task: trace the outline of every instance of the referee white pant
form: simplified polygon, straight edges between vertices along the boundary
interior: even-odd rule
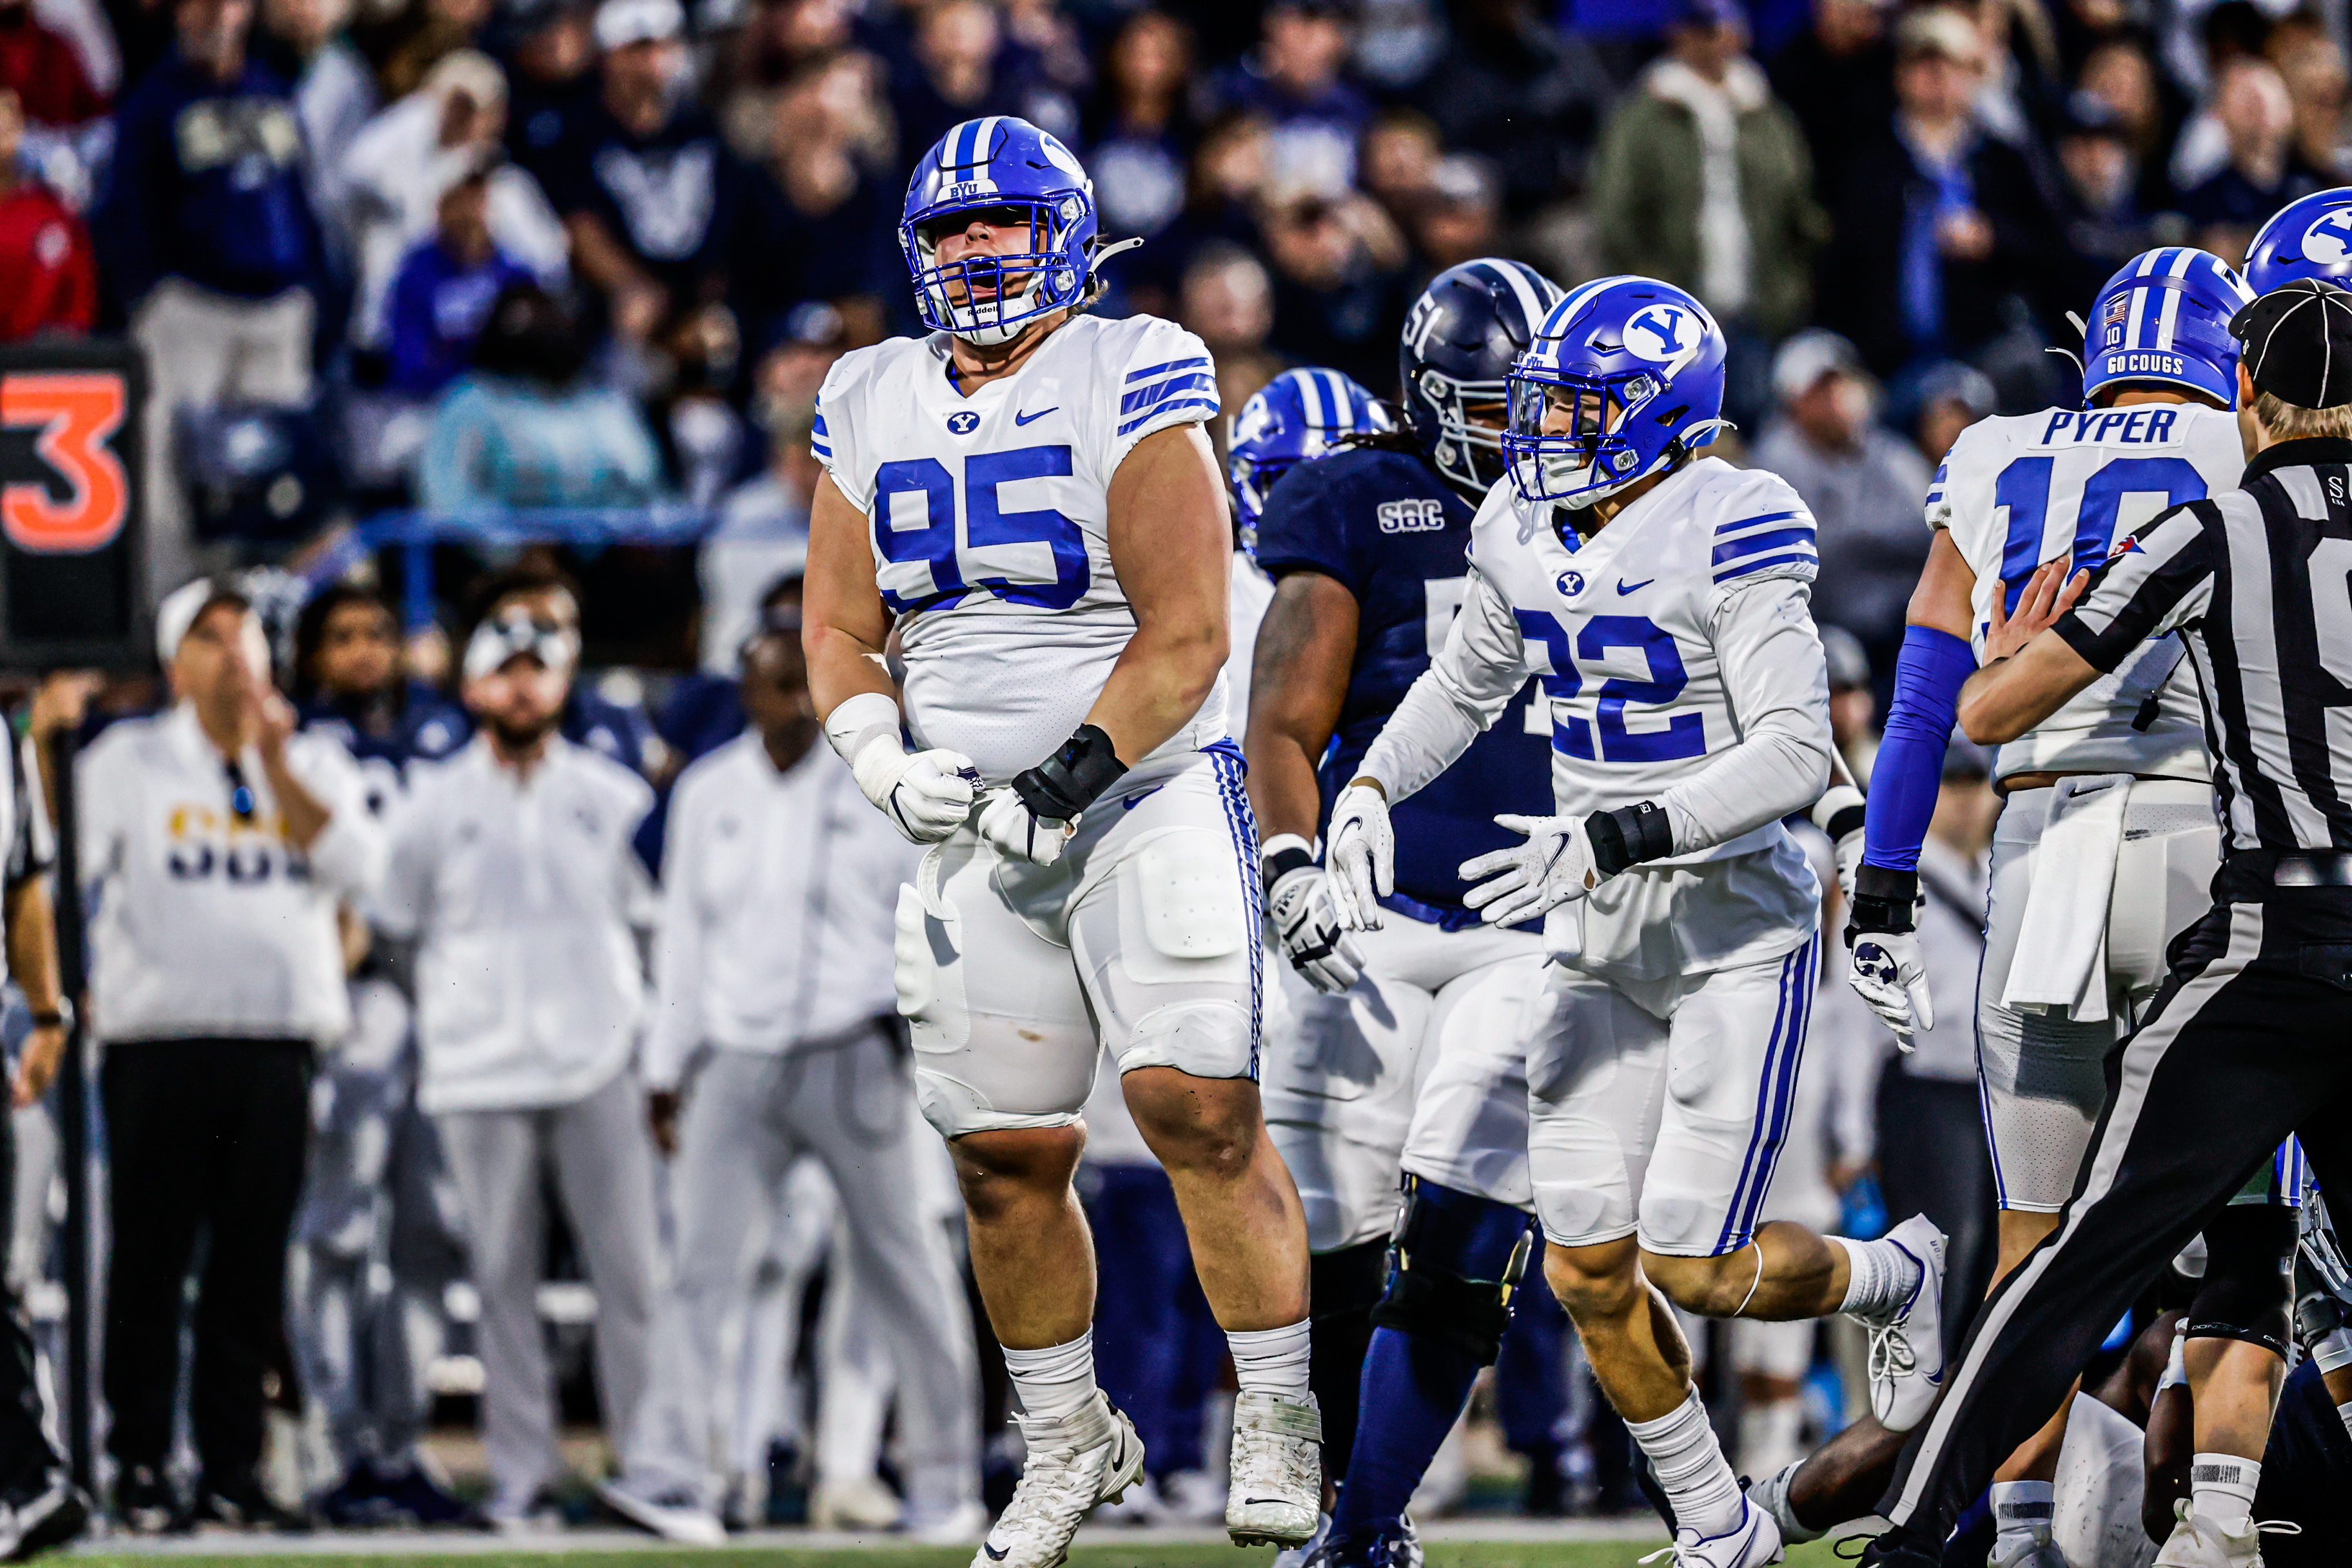
[[[915,1099],[908,1057],[890,1026],[877,1021],[777,1053],[712,1050],[687,1079],[673,1190],[677,1236],[677,1332],[665,1329],[656,1386],[625,1449],[625,1486],[647,1499],[683,1489],[714,1510],[720,1500],[726,1442],[715,1418],[713,1387],[724,1375],[722,1342],[729,1319],[744,1311],[761,1248],[774,1226],[794,1160],[810,1152],[825,1164],[840,1198],[847,1268],[871,1320],[887,1338],[898,1374],[900,1448],[911,1514],[933,1517],[978,1494],[977,1371],[971,1328],[959,1269],[923,1181]]]
[[[2171,973],[2140,1028],[2106,1056],[2106,1102],[2058,1230],[2000,1283],[1976,1317],[1939,1405],[1910,1440],[1880,1512],[1895,1523],[1906,1544],[1937,1551],[1960,1509],[1985,1489],[2000,1459],[2050,1416],[2101,1338],[2158,1273],[2296,1132],[2322,1188],[2352,1191],[2352,889],[2273,887],[2267,857],[2249,855],[2230,859],[2214,882],[2219,903],[2173,947]]]
[[[448,1163],[467,1214],[473,1281],[479,1299],[478,1346],[484,1372],[483,1429],[495,1489],[488,1510],[493,1519],[523,1517],[562,1468],[555,1439],[554,1396],[536,1299],[545,1246],[540,1170],[548,1165],[596,1295],[594,1343],[599,1395],[608,1432],[628,1431],[646,1390],[658,1255],[652,1146],[640,1089],[625,1071],[576,1102],[560,1107],[446,1112],[437,1116]]]

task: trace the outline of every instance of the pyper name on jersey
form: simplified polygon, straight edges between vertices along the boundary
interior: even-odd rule
[[[2111,439],[2128,444],[2164,444],[2170,440],[2180,412],[2178,407],[2140,406],[2125,409],[2052,410],[2040,445],[2051,445],[2061,441],[2104,442]]]

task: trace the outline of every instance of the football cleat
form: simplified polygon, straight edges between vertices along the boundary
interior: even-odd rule
[[[1665,1561],[1671,1568],[1758,1568],[1784,1560],[1780,1531],[1772,1517],[1742,1496],[1742,1521],[1731,1530],[1712,1537],[1701,1537],[1693,1528],[1677,1528],[1671,1544],[1635,1560],[1640,1563]]]
[[[1311,1393],[1304,1401],[1256,1390],[1239,1394],[1234,1408],[1230,1488],[1225,1513],[1227,1530],[1235,1545],[1302,1546],[1311,1539],[1318,1524],[1322,1486],[1320,1412]]]
[[[2230,1533],[2211,1518],[2194,1513],[2189,1499],[2175,1501],[2176,1527],[2154,1560],[2154,1568],[2263,1568],[2259,1537],[2263,1534],[2301,1534],[2301,1526],[2288,1521],[2251,1521],[2244,1533]]]
[[[1116,1501],[1143,1475],[1145,1449],[1130,1421],[1099,1392],[1075,1415],[1049,1420],[1015,1416],[1028,1450],[1013,1500],[988,1532],[972,1559],[971,1568],[1055,1568],[1066,1560],[1072,1538],[1087,1515],[1102,1501]]]
[[[1885,1237],[1921,1266],[1921,1279],[1909,1296],[1892,1311],[1848,1313],[1871,1331],[1868,1367],[1874,1415],[1891,1432],[1908,1432],[1926,1417],[1941,1389],[1946,1367],[1941,1319],[1947,1238],[1933,1223],[1921,1214],[1905,1221]]]

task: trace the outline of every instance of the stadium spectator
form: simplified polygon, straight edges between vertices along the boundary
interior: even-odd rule
[[[1019,114],[1024,107],[1010,76],[1000,14],[987,0],[944,0],[913,15],[911,45],[903,62],[891,73],[891,107],[898,130],[898,162],[902,173],[950,128],[967,120],[992,114]]]
[[[660,744],[641,709],[608,699],[592,685],[576,679],[570,682],[562,705],[558,733],[565,740],[648,777],[663,772]],[[525,563],[492,575],[474,590],[473,600],[482,619],[504,619],[516,612],[553,626],[577,642],[583,630],[580,590],[567,576],[547,566]],[[645,856],[647,866],[657,865],[657,857]]]
[[[1885,377],[1921,354],[1970,354],[2007,330],[2009,300],[2036,296],[2044,280],[2038,275],[2062,243],[2037,177],[2021,152],[1985,133],[1976,118],[1975,101],[1989,68],[1984,40],[1974,22],[1958,12],[1936,5],[1906,15],[1897,28],[1897,111],[1890,123],[1860,137],[1826,199],[1837,240],[1821,252],[1816,268],[1817,320],[1851,339],[1873,371]]]
[[[2196,242],[2234,264],[2241,260],[2256,227],[2279,207],[2318,187],[2318,181],[2291,165],[2294,130],[2292,102],[2278,71],[2264,60],[2247,58],[2232,61],[2219,76],[2212,104],[2213,114],[2226,139],[2228,161],[2206,180],[2181,193],[2180,210],[2196,228]]]
[[[379,62],[377,74],[384,99],[392,102],[416,91],[444,58],[471,48],[492,14],[494,0],[411,0],[394,12],[373,51]]]
[[[2072,266],[2066,292],[2076,299],[2090,300],[2124,262],[2152,246],[2153,224],[2138,205],[2139,171],[2128,126],[2103,100],[2080,91],[2069,101],[2060,123],[2055,151],[2063,183],[2059,208]]]
[[[1444,158],[1433,172],[1432,184],[1407,226],[1417,260],[1417,283],[1459,263],[1498,252],[1503,216],[1500,187],[1491,168],[1481,159],[1465,154]]]
[[[325,267],[322,242],[304,183],[302,134],[286,84],[247,56],[253,0],[174,0],[175,43],[170,55],[124,100],[116,120],[118,147],[91,225],[111,296],[130,313],[131,335],[146,354],[149,387],[144,433],[146,561],[150,593],[187,577],[194,556],[189,505],[174,459],[174,415],[236,402],[288,407],[306,403],[312,391],[312,344]]]
[[[108,112],[108,97],[92,85],[72,44],[37,16],[30,0],[8,0],[0,5],[0,87],[15,90],[25,119],[37,125],[75,128]]]
[[[1380,204],[1401,228],[1406,226],[1434,188],[1446,145],[1433,120],[1413,109],[1394,108],[1385,110],[1368,127],[1361,142],[1358,177],[1359,188]]]
[[[706,292],[718,276],[737,179],[715,123],[681,88],[688,79],[684,12],[677,0],[604,0],[596,12],[594,36],[601,55],[599,95],[569,118],[562,138],[542,161],[549,193],[572,237],[573,267],[600,297],[614,331],[631,345],[692,339],[694,320],[715,302]]]
[[[1260,47],[1219,78],[1218,92],[1225,104],[1260,116],[1271,129],[1269,172],[1273,186],[1285,196],[1310,195],[1335,199],[1353,186],[1357,142],[1374,112],[1371,100],[1343,75],[1352,39],[1348,7],[1338,0],[1275,0],[1263,11]]]
[[[281,1346],[289,1231],[302,1179],[314,1049],[342,1038],[351,1026],[339,906],[366,901],[382,878],[384,850],[356,763],[331,738],[297,732],[295,710],[271,688],[267,640],[246,597],[201,578],[173,592],[156,614],[157,649],[169,673],[174,705],[160,716],[114,723],[88,752],[78,772],[81,870],[96,909],[90,988],[96,1035],[106,1046],[100,1084],[111,1161],[104,1370],[119,1520],[141,1534],[205,1521],[236,1528],[299,1526],[260,1487],[264,1380]],[[176,1497],[169,1474],[184,1300],[191,1269],[197,1269],[189,1423],[201,1468],[192,1507]]]
[[[445,757],[466,741],[469,728],[464,716],[431,686],[405,671],[397,622],[390,606],[372,591],[334,584],[306,600],[294,630],[291,695],[305,730],[325,732],[341,743],[370,774],[371,803],[380,816],[410,761]]]
[[[563,307],[535,284],[520,282],[499,291],[476,347],[472,370],[451,386],[436,412],[418,471],[419,500],[430,510],[455,510],[496,506],[621,506],[652,500],[659,490],[659,458],[640,412],[623,394],[587,380],[581,334]]]
[[[482,728],[472,743],[447,761],[415,770],[392,824],[390,868],[377,918],[390,934],[417,940],[416,995],[423,1109],[436,1117],[467,1220],[483,1373],[483,1431],[494,1487],[486,1512],[499,1529],[526,1530],[543,1522],[562,1462],[555,1446],[554,1397],[536,1300],[545,1250],[541,1171],[548,1168],[596,1295],[595,1356],[600,1410],[613,1434],[628,1432],[646,1384],[658,1256],[652,1149],[630,1063],[645,1005],[637,942],[655,920],[653,884],[631,841],[654,801],[650,786],[628,770],[556,733],[578,661],[578,637],[552,621],[511,605],[470,630],[462,658],[464,700]]]
[[[670,1539],[717,1545],[725,1479],[709,1462],[727,1322],[743,1311],[751,1283],[743,1237],[772,1228],[793,1163],[804,1151],[824,1162],[841,1201],[845,1264],[897,1367],[906,1531],[913,1539],[961,1545],[981,1536],[975,1359],[958,1268],[922,1188],[937,1146],[921,1135],[891,983],[897,902],[920,856],[877,813],[857,812],[850,773],[820,741],[799,641],[797,583],[774,591],[765,626],[742,646],[741,700],[751,730],[688,768],[677,783],[665,860],[657,997],[645,1058],[655,1137],[673,1156],[677,1232],[677,1344],[625,1447],[623,1477],[602,1494],[626,1517]]]
[[[779,579],[789,573],[796,576],[806,557],[808,509],[823,472],[809,446],[814,433],[814,408],[774,409],[768,416],[777,421],[769,439],[769,461],[759,475],[744,482],[727,498],[719,525],[700,546],[697,574],[702,588],[700,664],[706,672],[732,674],[744,642],[760,628],[760,611]]]
[[[877,62],[868,54],[847,52],[809,64],[783,85],[766,106],[761,163],[746,179],[741,215],[729,263],[730,300],[755,357],[793,334],[796,321],[813,306],[837,317],[847,346],[879,342],[890,318],[885,300],[896,292],[880,284],[903,267],[897,240],[899,191],[884,176],[890,149],[889,129],[878,91]]]
[[[351,237],[358,272],[352,337],[362,346],[381,347],[387,334],[387,304],[398,273],[415,247],[433,235],[444,194],[462,181],[478,176],[485,184],[484,225],[497,247],[551,286],[562,278],[566,263],[566,235],[535,179],[499,157],[507,109],[506,77],[489,58],[471,49],[451,53],[437,63],[420,88],[371,120],[353,140],[341,169],[345,201],[341,220]],[[476,331],[488,302],[486,297],[473,308]]]
[[[1805,321],[1810,302],[1811,254],[1825,237],[1823,215],[1811,195],[1811,161],[1799,125],[1746,52],[1748,34],[1737,0],[1687,0],[1668,35],[1668,52],[1650,67],[1610,118],[1595,158],[1591,182],[1592,210],[1609,271],[1653,275],[1693,291],[1722,324],[1731,343],[1725,410],[1737,422],[1752,420],[1766,404],[1765,359],[1769,345]]]
[[[2347,78],[2345,52],[2317,13],[2299,12],[2283,20],[2272,32],[2266,51],[2285,84],[2294,113],[2294,163],[2323,187],[2340,184],[2348,171],[2347,136]]]
[[[595,100],[597,84],[595,47],[593,27],[593,0],[540,0],[517,5],[508,18],[503,59],[508,66],[510,109],[508,123],[509,151],[517,163],[547,186],[551,179],[551,163],[562,147],[569,126]]]
[[[1405,242],[1377,203],[1351,192],[1338,195],[1303,195],[1272,206],[1264,216],[1265,250],[1275,274],[1272,344],[1293,362],[1335,368],[1370,386],[1392,380],[1398,322],[1410,298]]]
[[[1930,366],[1911,383],[1912,416],[1900,426],[1912,434],[1922,457],[1931,468],[1940,466],[1961,429],[1997,412],[1997,397],[1990,380],[1973,367],[1958,362],[1945,362]]]
[[[387,386],[394,392],[419,400],[436,395],[473,364],[475,349],[496,303],[508,288],[536,283],[532,269],[499,246],[489,222],[493,170],[477,166],[440,194],[433,234],[410,250],[392,280],[386,313]]]
[[[1823,623],[1841,626],[1859,638],[1875,668],[1892,670],[1903,634],[1905,612],[1930,541],[1919,510],[1932,474],[1914,447],[1874,421],[1876,391],[1850,342],[1833,333],[1815,329],[1789,339],[1772,361],[1771,384],[1780,412],[1753,448],[1753,462],[1790,481],[1817,520],[1822,572],[1814,590],[1814,614]]]
[[[15,90],[0,87],[0,342],[12,342],[43,332],[80,333],[92,326],[98,305],[97,275],[89,237],[81,221],[51,188],[26,172],[17,159],[25,122]]]
[[[1821,191],[1832,191],[1843,185],[1844,161],[1854,150],[1878,136],[1894,116],[1895,60],[1888,28],[1888,8],[1874,0],[1812,0],[1810,27],[1783,47],[1769,62],[1773,92],[1793,113],[1806,139]]]
[[[1580,35],[1560,33],[1535,0],[1471,0],[1446,7],[1451,23],[1444,47],[1413,98],[1434,121],[1449,151],[1480,155],[1497,172],[1504,207],[1513,220],[1522,219],[1584,183],[1585,165],[1614,87],[1591,44]]]
[[[1098,98],[1085,120],[1086,163],[1097,181],[1098,208],[1105,231],[1117,236],[1155,237],[1174,221],[1185,206],[1189,161],[1198,132],[1188,100],[1193,48],[1189,29],[1163,11],[1139,10],[1120,27],[1107,49]]]
[[[2143,42],[2127,34],[2105,38],[2085,57],[2076,80],[2077,92],[2101,104],[2123,128],[2137,171],[2137,200],[2142,211],[2155,213],[2169,210],[2174,201],[2168,160],[2171,130],[2158,68]]]
[[[375,83],[363,59],[342,33],[352,8],[352,0],[263,0],[262,34],[256,49],[271,68],[291,84],[296,116],[303,133],[312,207],[322,216],[340,213],[342,204],[341,169],[348,147],[379,105]],[[328,233],[331,244],[337,232],[331,220]]]

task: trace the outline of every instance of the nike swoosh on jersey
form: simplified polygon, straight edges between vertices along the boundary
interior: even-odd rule
[[[1131,811],[1143,801],[1165,787],[1161,785],[1125,798],[1122,803],[1124,810]]]
[[[1631,594],[1649,585],[1656,581],[1655,577],[1640,582],[1629,584],[1621,580],[1616,587],[1617,594],[1622,596]]]
[[[990,1542],[984,1541],[982,1549],[992,1561],[1004,1561],[1009,1555],[1009,1548],[1000,1549]]]
[[[1016,412],[1013,417],[1016,426],[1024,426],[1057,410],[1059,405],[1055,405],[1045,410],[1030,413]]]

